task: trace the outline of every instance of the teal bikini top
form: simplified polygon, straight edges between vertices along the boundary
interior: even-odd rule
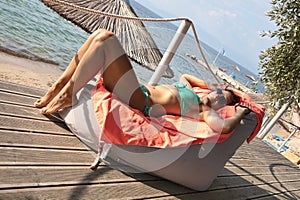
[[[187,112],[193,107],[202,104],[202,103],[199,96],[193,91],[190,89],[186,87],[186,84],[178,82],[175,82],[173,85],[177,88],[180,98],[180,111],[181,116],[186,116]],[[145,95],[146,99],[146,103],[143,112],[145,116],[150,116],[150,113],[153,107],[149,106],[149,93],[145,86],[144,85],[140,85],[141,90],[142,90]]]
[[[202,103],[199,96],[192,90],[186,87],[187,85],[183,83],[179,82],[175,82],[173,85],[178,89],[178,92],[180,97],[181,115],[182,116],[186,116],[187,112],[193,107],[202,104]]]

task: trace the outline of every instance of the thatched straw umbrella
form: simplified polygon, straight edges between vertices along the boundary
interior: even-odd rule
[[[43,3],[58,13],[58,14],[77,25],[87,32],[91,33],[100,28],[104,28],[114,32],[120,41],[128,56],[137,63],[154,71],[162,57],[162,55],[149,33],[146,29],[142,22],[133,20],[127,20],[111,17],[101,16],[85,12],[81,10],[58,4],[57,2],[50,0],[42,0]],[[126,3],[122,0],[62,0],[65,2],[82,7],[117,15],[136,17],[135,13],[131,6]],[[168,68],[164,75],[166,77],[173,77],[173,72]]]

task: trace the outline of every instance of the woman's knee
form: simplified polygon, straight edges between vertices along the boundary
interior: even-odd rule
[[[99,43],[100,41],[100,43],[104,41],[110,37],[114,36],[114,33],[105,29],[100,29],[96,30],[92,35],[93,35],[93,41]]]

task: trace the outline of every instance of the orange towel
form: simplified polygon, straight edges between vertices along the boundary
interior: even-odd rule
[[[182,147],[193,144],[200,144],[206,142],[223,142],[232,134],[222,134],[214,132],[205,122],[179,116],[166,115],[158,118],[146,117],[138,110],[134,109],[120,101],[116,96],[105,89],[102,79],[100,79],[95,90],[92,95],[97,119],[102,131],[100,140],[109,143],[118,144],[147,146],[163,148],[168,147]],[[233,90],[235,94],[241,97],[241,101],[251,103],[253,112],[256,114],[258,121],[256,128],[247,141],[249,142],[253,139],[260,129],[264,113],[264,108],[261,106],[254,103],[248,95],[244,95],[243,93],[236,90]],[[227,118],[231,116],[235,113],[235,106],[227,106],[217,111],[221,117]],[[206,93],[210,91],[199,88],[194,88],[195,93]]]

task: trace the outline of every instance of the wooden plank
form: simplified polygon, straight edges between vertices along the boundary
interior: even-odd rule
[[[281,157],[283,156],[272,148],[268,146],[265,148],[268,148],[268,151],[260,152],[261,153],[252,152],[251,154],[249,153],[250,154],[245,154],[241,155],[237,154],[234,158],[249,159],[259,159],[264,158],[270,160],[276,160]]]
[[[281,164],[294,166],[296,165],[282,156],[282,158],[280,158],[277,160],[270,160],[272,161],[260,159],[261,160],[250,160],[242,159],[234,160],[236,159],[231,159],[226,163],[225,167],[234,167],[232,166],[240,167],[238,166],[243,167],[260,166],[263,166],[267,167],[271,165],[274,165],[279,162],[277,161],[281,159],[283,160],[279,163]]]
[[[227,167],[223,169],[220,173],[218,177],[233,176],[237,176],[235,175],[242,176],[249,175],[249,174],[257,176],[258,175],[274,175],[276,176],[278,174],[300,174],[300,168],[291,166],[282,165],[280,164],[281,165],[268,166],[270,167],[266,169],[266,167],[264,166],[259,166],[259,165],[247,167],[241,166],[243,167]]]
[[[239,148],[234,156],[226,163],[226,167],[228,166],[241,165],[244,167],[252,166],[263,165],[273,165],[279,161],[280,159],[280,163],[292,166],[297,166],[279,153],[275,151],[270,147],[262,141],[259,140],[255,138],[253,141],[253,149],[252,149],[245,151],[245,144]],[[264,149],[262,150],[258,150],[257,147],[261,147]]]
[[[248,150],[243,147],[245,146],[243,146],[239,149],[237,151],[234,156],[236,158],[252,158],[250,157],[254,156],[258,158],[262,157],[271,159],[276,157],[278,157],[273,155],[279,154],[274,149],[267,145],[262,148],[264,149],[256,149],[255,145],[253,145],[253,149],[255,146],[255,151],[253,150]],[[262,143],[264,143],[263,141]]]
[[[243,167],[250,167],[249,164],[252,165],[256,165],[256,164],[252,162],[259,162],[261,166],[262,165],[274,164],[275,163],[279,160],[284,160],[284,164],[296,166],[295,164],[291,162],[279,153],[277,152],[262,141],[258,140],[260,139],[255,138],[250,144],[245,143],[237,150],[235,154],[226,165],[228,168],[228,166],[237,165],[243,165]]]
[[[16,94],[9,93],[0,91],[0,96],[1,102],[9,103],[13,104],[22,105],[26,105],[32,107],[34,107],[33,104],[36,100],[38,98],[29,97],[24,95]]]
[[[70,135],[71,134],[68,128],[64,123],[47,121],[43,121],[30,119],[18,118],[19,117],[4,116],[0,115],[0,129],[11,130],[34,131],[32,132],[42,132],[57,133],[66,134]]]
[[[17,105],[8,103],[1,102],[3,103],[0,103],[0,115],[10,116],[15,117],[25,118],[34,119],[43,120],[47,121],[60,122],[64,123],[63,119],[60,118],[57,114],[53,115],[43,115],[39,113],[39,109],[32,107],[25,106],[21,105]]]
[[[245,187],[255,185],[271,185],[279,183],[283,184],[282,185],[283,188],[286,182],[287,183],[291,181],[296,182],[298,182],[299,187],[300,185],[300,179],[299,175],[297,178],[297,173],[293,173],[295,174],[286,174],[268,175],[264,175],[256,176],[251,174],[243,176],[222,177],[218,177],[213,183],[209,189],[210,190],[215,190],[227,188],[238,187]]]
[[[40,95],[35,95],[28,93],[16,92],[15,90],[11,90],[1,89],[0,87],[0,92],[10,94],[21,96],[23,96],[31,98],[40,98]]]
[[[265,196],[256,198],[252,198],[252,199],[261,200],[266,200],[283,199],[300,199],[300,189],[295,191],[289,192],[289,191],[277,194],[273,194],[272,196]]]
[[[295,182],[291,181],[289,182],[280,183],[272,184],[273,185],[267,184],[262,185],[258,186],[262,189],[267,190],[271,193],[271,196],[282,194],[284,194],[285,192],[286,199],[293,199],[293,198],[295,195],[294,191],[297,192],[298,192],[300,187],[300,183],[299,181]],[[263,197],[267,195],[257,193],[248,197],[251,198],[249,199],[254,198]]]
[[[253,154],[255,151],[255,154],[260,155],[258,154],[265,153],[270,153],[268,154],[273,153],[269,150],[271,150],[269,146],[263,142],[259,143],[257,143],[245,144],[243,146],[243,148],[237,150],[237,154],[239,155],[243,155],[244,153],[244,155]],[[250,146],[251,148],[247,147]],[[256,140],[258,139],[253,139]]]
[[[144,182],[131,182],[121,183],[103,184],[81,185],[63,185],[60,187],[50,187],[36,188],[16,189],[12,191],[8,190],[0,190],[1,197],[5,199],[13,199],[21,197],[27,198],[31,198],[56,199],[142,199],[165,196],[169,196],[171,194],[183,194],[188,192],[192,192],[192,190],[167,181],[146,181]]]
[[[68,166],[77,165],[84,166],[82,165],[89,166],[93,162],[94,158],[94,153],[86,150],[74,150],[52,149],[35,148],[7,147],[0,147],[0,165],[3,166],[12,165],[10,166],[23,165],[21,166],[28,165],[48,165],[46,166],[64,165]]]
[[[4,130],[0,130],[0,146],[13,147],[38,147],[42,148],[42,147],[63,149],[76,150],[86,150],[87,148],[77,139],[75,135],[57,135],[41,133],[24,132],[12,131]]]
[[[13,91],[13,92],[26,94],[34,96],[40,96],[44,94],[45,92],[45,90],[40,89],[31,87],[24,85],[18,84],[0,80],[0,89],[4,91]]]
[[[210,190],[202,192],[198,192],[180,195],[169,196],[158,198],[162,200],[173,199],[185,199],[194,200],[203,199],[207,200],[224,199],[252,199],[262,197],[273,197],[273,195],[284,194],[284,193],[288,194],[285,199],[294,199],[290,197],[295,196],[294,191],[298,194],[299,188],[295,188],[300,185],[297,182],[296,187],[292,185],[295,183],[294,182],[285,182],[287,183],[283,183],[287,186],[291,188],[290,189],[284,188],[281,183],[272,184],[254,185],[247,187],[239,187],[229,188],[218,190]]]
[[[249,180],[246,179],[244,175],[242,178],[238,176],[237,177],[229,178],[227,177],[222,179],[220,178],[216,179],[217,183],[214,183],[210,189],[210,190],[213,189],[214,190],[222,188],[239,187],[243,186],[244,187],[252,184],[256,182],[253,181],[258,181],[256,180],[252,180],[252,175],[249,175],[248,178]],[[272,176],[260,176],[258,180],[266,180],[267,184],[271,184],[279,180],[282,184],[285,180],[288,180],[294,176],[294,174],[290,175],[289,173],[289,175],[279,176],[277,176],[277,179],[272,180],[268,180],[266,179],[275,178]],[[15,175],[19,174],[21,175],[23,173],[19,173],[18,170],[14,169],[9,173],[4,170],[1,170],[1,172],[5,172],[4,173],[12,176],[12,173],[16,173]],[[40,174],[38,170],[34,171],[36,172],[31,172],[33,173]],[[73,173],[73,169],[72,172],[70,171],[69,173]],[[39,183],[40,186],[43,186],[41,185],[43,184]],[[28,171],[30,170],[26,169],[28,173]],[[22,176],[25,178],[25,177],[23,174]],[[224,181],[222,182],[220,184],[220,181]],[[256,184],[260,184],[262,183],[258,183]],[[50,171],[49,174],[51,174]],[[242,181],[240,180],[241,178],[242,180]],[[74,184],[76,183],[71,183]]]
[[[0,193],[3,198],[10,199],[16,198],[21,196],[27,198],[31,197],[47,199],[144,199],[148,198],[155,199],[187,199],[191,200],[196,199],[247,199],[262,196],[271,196],[275,194],[281,194],[286,192],[277,189],[280,188],[280,184],[273,185],[274,190],[270,191],[262,185],[262,188],[256,186],[235,188],[220,190],[201,192],[196,192],[191,190],[169,182],[167,181],[146,181],[144,182],[132,182],[120,183],[102,184],[80,185],[63,185],[60,187],[53,187],[29,188],[10,190],[0,190]],[[289,190],[287,197],[291,197],[294,191],[298,192],[298,189]]]
[[[260,141],[258,142],[259,139],[256,138],[249,144],[244,143],[244,145],[236,151],[236,155],[241,156],[248,156],[248,157],[252,155],[260,156],[273,155],[274,155],[274,149],[273,149],[265,143],[262,141]]]
[[[284,157],[281,154],[275,151],[273,152],[273,156],[267,156],[269,155],[265,156],[264,154],[262,155],[258,155],[254,154],[247,156],[233,156],[231,160],[233,161],[234,160],[262,160],[262,159],[270,161],[274,161],[278,160],[278,158]]]
[[[24,167],[12,166],[9,167],[5,166],[0,167],[1,173],[0,180],[0,190],[7,189],[27,188],[42,187],[50,187],[59,186],[63,184],[68,185],[96,184],[106,183],[123,182],[145,181],[154,180],[161,180],[158,178],[150,175],[144,174],[133,174],[130,176],[117,170],[104,166],[99,167],[96,171],[92,171],[87,167],[57,167],[49,166],[51,167],[35,166]]]
[[[249,166],[262,165],[260,166],[267,165],[272,165],[278,162],[278,160],[282,159],[281,164],[291,165],[295,166],[295,164],[294,164],[286,158],[284,156],[280,155],[281,156],[277,158],[279,159],[271,159],[273,160],[264,159],[263,157],[260,159],[255,159],[255,157],[252,158],[254,159],[235,159],[233,158],[228,161],[226,165],[227,166],[234,166],[238,165]]]
[[[262,152],[266,152],[266,151],[268,152],[270,148],[269,147],[266,143],[262,142],[260,139],[256,138],[255,138],[249,143],[251,144],[247,144],[246,141],[244,145],[243,144],[243,149],[246,149],[244,150],[252,153],[255,152],[259,153]],[[266,148],[267,147],[269,148]],[[254,150],[256,151],[253,151]]]
[[[255,162],[263,164],[270,163],[276,163],[278,160],[283,159],[283,161],[282,163],[290,164],[294,165],[286,158],[282,155],[281,154],[277,155],[276,154],[278,153],[274,152],[274,156],[272,158],[268,157],[260,156],[259,157],[254,155],[251,156],[253,157],[246,158],[242,158],[232,157],[228,163],[228,165],[235,163],[242,163],[244,162],[255,163]]]
[[[268,154],[258,155],[254,154],[247,156],[242,157],[238,156],[234,156],[232,157],[232,161],[235,160],[261,160],[276,161],[281,158],[284,157],[279,153],[278,153],[275,151],[271,154],[272,153]]]

